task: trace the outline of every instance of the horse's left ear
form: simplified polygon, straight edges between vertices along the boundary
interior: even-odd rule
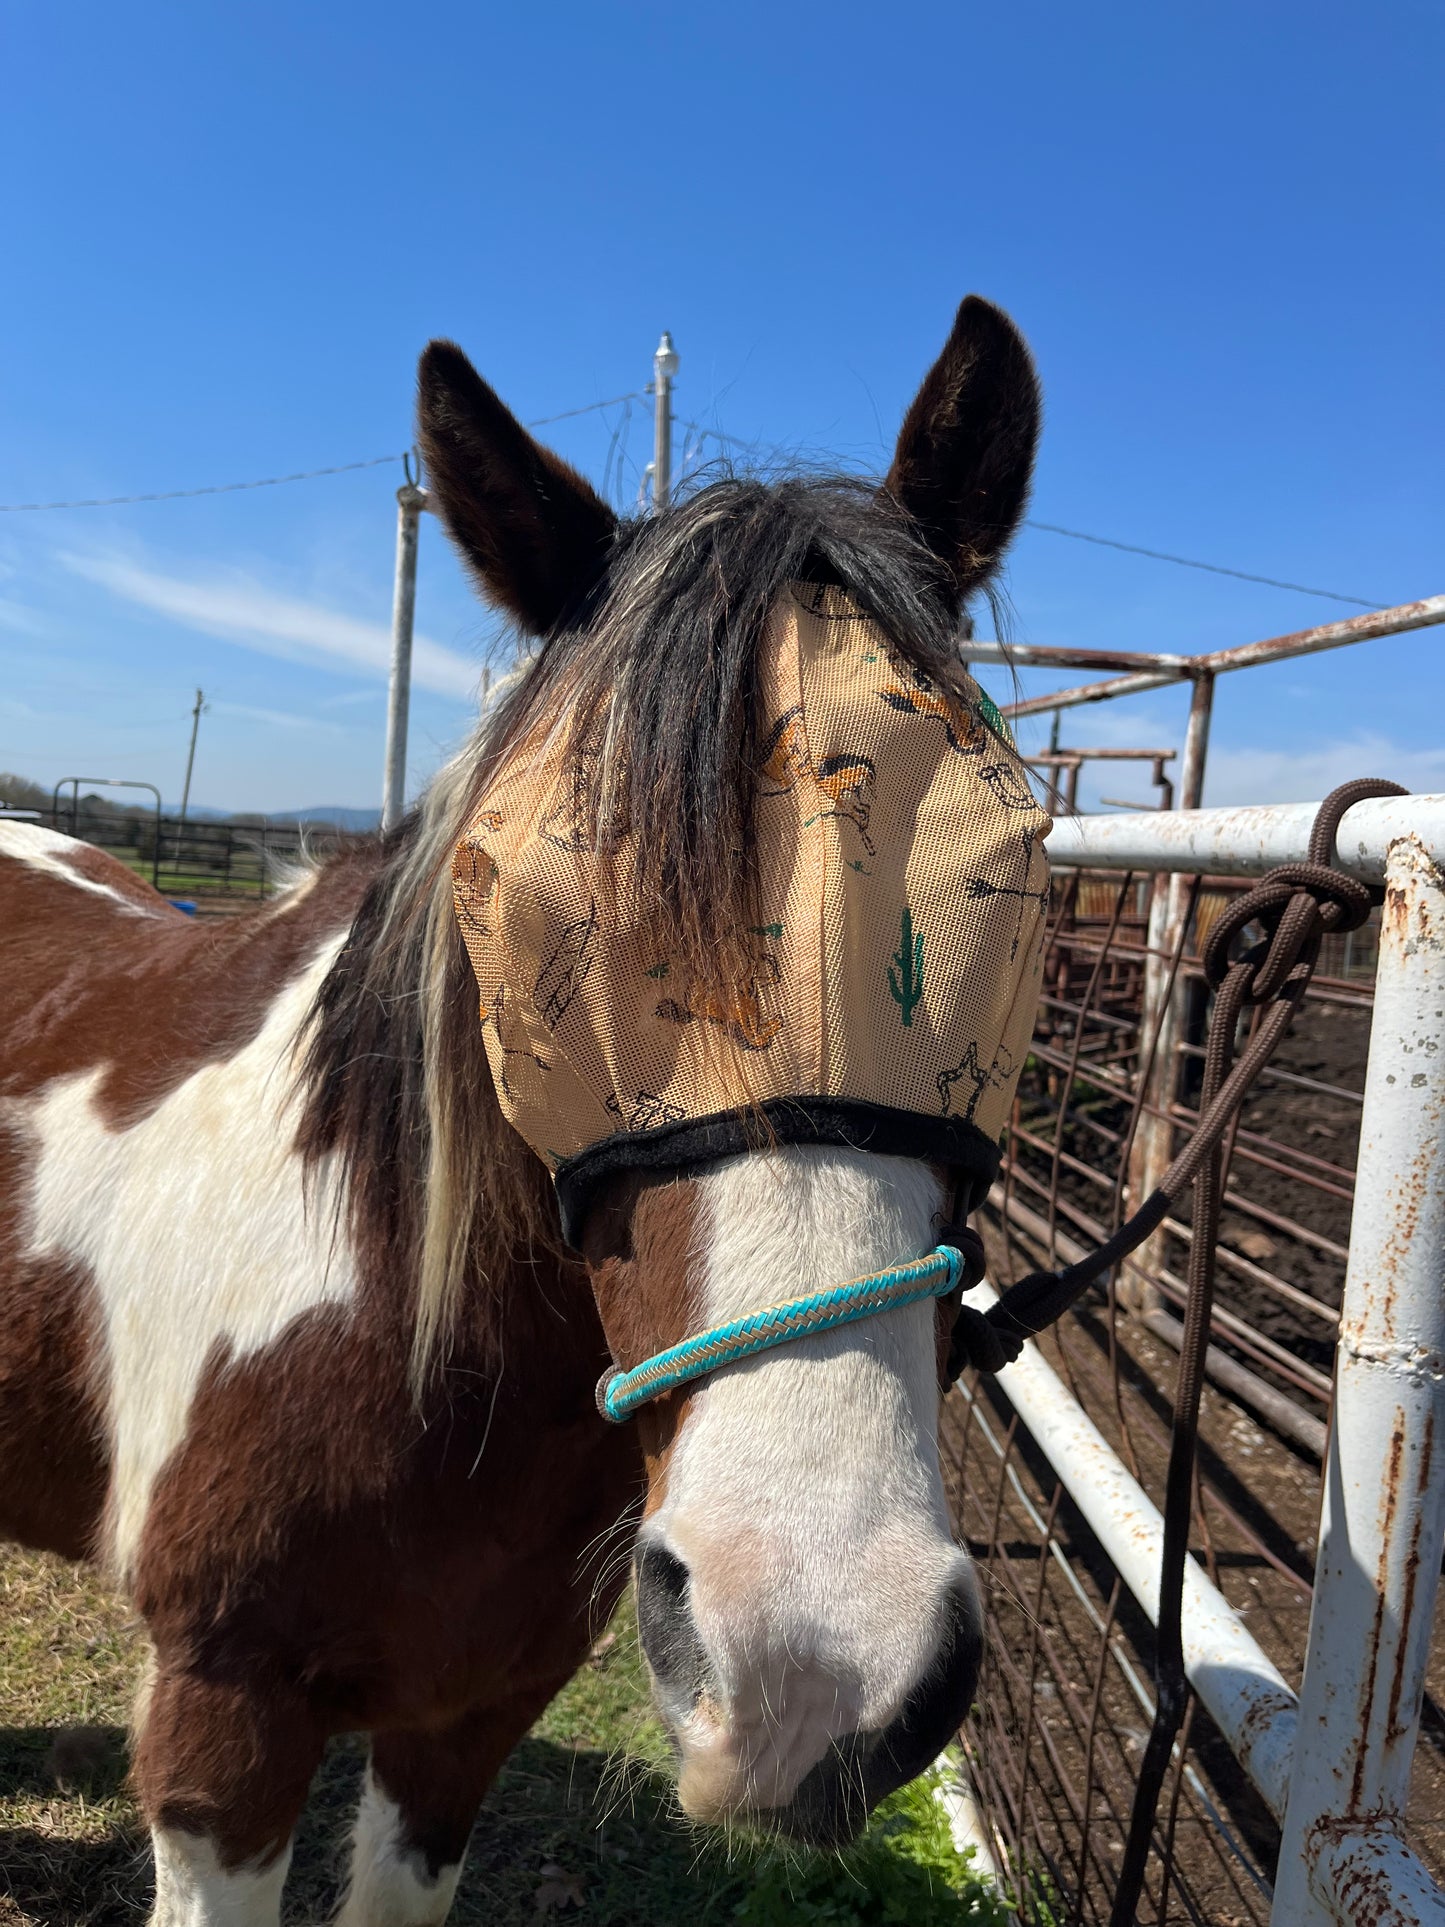
[[[1020,522],[1027,499],[1040,423],[1040,393],[1032,359],[1020,334],[1002,310],[972,294],[961,303],[950,337],[905,417],[884,489],[909,513],[955,584],[959,603],[992,572]]]
[[[510,613],[530,634],[545,635],[587,595],[602,574],[617,525],[616,517],[585,480],[563,460],[534,440],[453,342],[432,341],[422,355],[418,379],[418,438],[429,490],[448,529],[487,598]]]

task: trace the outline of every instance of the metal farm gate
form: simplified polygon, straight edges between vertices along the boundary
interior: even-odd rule
[[[1445,1921],[1445,1644],[1432,1654],[1445,1499],[1445,795],[1360,803],[1343,820],[1336,861],[1385,895],[1366,930],[1330,940],[1294,1028],[1247,1103],[1231,1140],[1184,1626],[1192,1701],[1160,1807],[1141,1921],[1292,1927]],[[979,1560],[991,1637],[974,1720],[965,1732],[964,1824],[1028,1922],[1107,1922],[1153,1699],[1162,1497],[1190,1225],[1181,1216],[997,1380],[965,1377],[944,1410],[945,1465],[958,1526]],[[1276,864],[1304,859],[1315,806],[1171,811],[1164,751],[1147,751],[1166,806],[1155,812],[1059,818],[1050,844],[1056,879],[1041,1012],[985,1224],[992,1278],[1002,1287],[1038,1265],[1073,1262],[1149,1191],[1195,1120],[1208,995],[1198,960],[1203,938],[1229,896]],[[1230,656],[1265,661],[1445,619],[1445,597]],[[1185,804],[1199,801],[1213,674],[1241,662],[1195,658],[1195,697],[1178,785]],[[1097,690],[1181,680],[1183,658],[1150,658]],[[1056,751],[1042,761],[1061,807],[1087,751]],[[1025,660],[1071,660],[1065,652],[1027,651]]]

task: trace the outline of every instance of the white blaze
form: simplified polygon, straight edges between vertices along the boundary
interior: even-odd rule
[[[795,1342],[722,1371],[697,1387],[669,1464],[664,1502],[645,1530],[689,1568],[688,1604],[719,1689],[700,1703],[667,1707],[683,1746],[682,1797],[700,1817],[738,1803],[784,1802],[835,1736],[886,1726],[934,1660],[948,1624],[947,1594],[967,1581],[968,1561],[952,1542],[938,1462],[935,1306],[926,1301]],[[917,1257],[934,1245],[942,1200],[939,1179],[923,1164],[821,1146],[733,1159],[702,1179],[705,1296],[699,1323],[708,1326]]]

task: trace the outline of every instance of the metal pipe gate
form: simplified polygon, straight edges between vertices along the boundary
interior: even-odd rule
[[[1445,795],[1364,802],[1346,815],[1337,843],[1340,866],[1385,890],[1349,1252],[1341,1312],[1307,1655],[1298,1696],[1200,1565],[1193,1564],[1186,1595],[1185,1647],[1192,1686],[1283,1831],[1270,1918],[1273,1927],[1313,1927],[1328,1921],[1386,1927],[1445,1920],[1445,1896],[1400,1833],[1415,1748],[1445,1531]],[[1156,1615],[1162,1521],[1153,1503],[1041,1351],[1031,1345],[999,1386],[1145,1615]],[[1061,819],[1050,842],[1054,867],[1149,874],[1248,876],[1304,857],[1316,805]]]

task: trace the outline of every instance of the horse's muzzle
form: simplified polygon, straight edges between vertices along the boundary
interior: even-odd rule
[[[950,1594],[949,1625],[935,1665],[913,1691],[898,1716],[880,1733],[856,1733],[834,1743],[803,1780],[790,1804],[759,1817],[781,1836],[817,1848],[842,1848],[856,1838],[877,1803],[925,1770],[955,1737],[973,1701],[983,1653],[982,1618],[976,1594],[971,1585]]]
[[[946,1594],[944,1630],[933,1662],[888,1726],[874,1731],[855,1731],[831,1742],[786,1800],[736,1808],[734,1814],[783,1837],[821,1848],[842,1847],[857,1836],[875,1804],[927,1768],[953,1738],[972,1704],[981,1662],[983,1639],[981,1611],[971,1574]],[[713,1689],[711,1669],[687,1607],[687,1569],[662,1547],[643,1542],[636,1564],[640,1637],[665,1711],[674,1717]]]

